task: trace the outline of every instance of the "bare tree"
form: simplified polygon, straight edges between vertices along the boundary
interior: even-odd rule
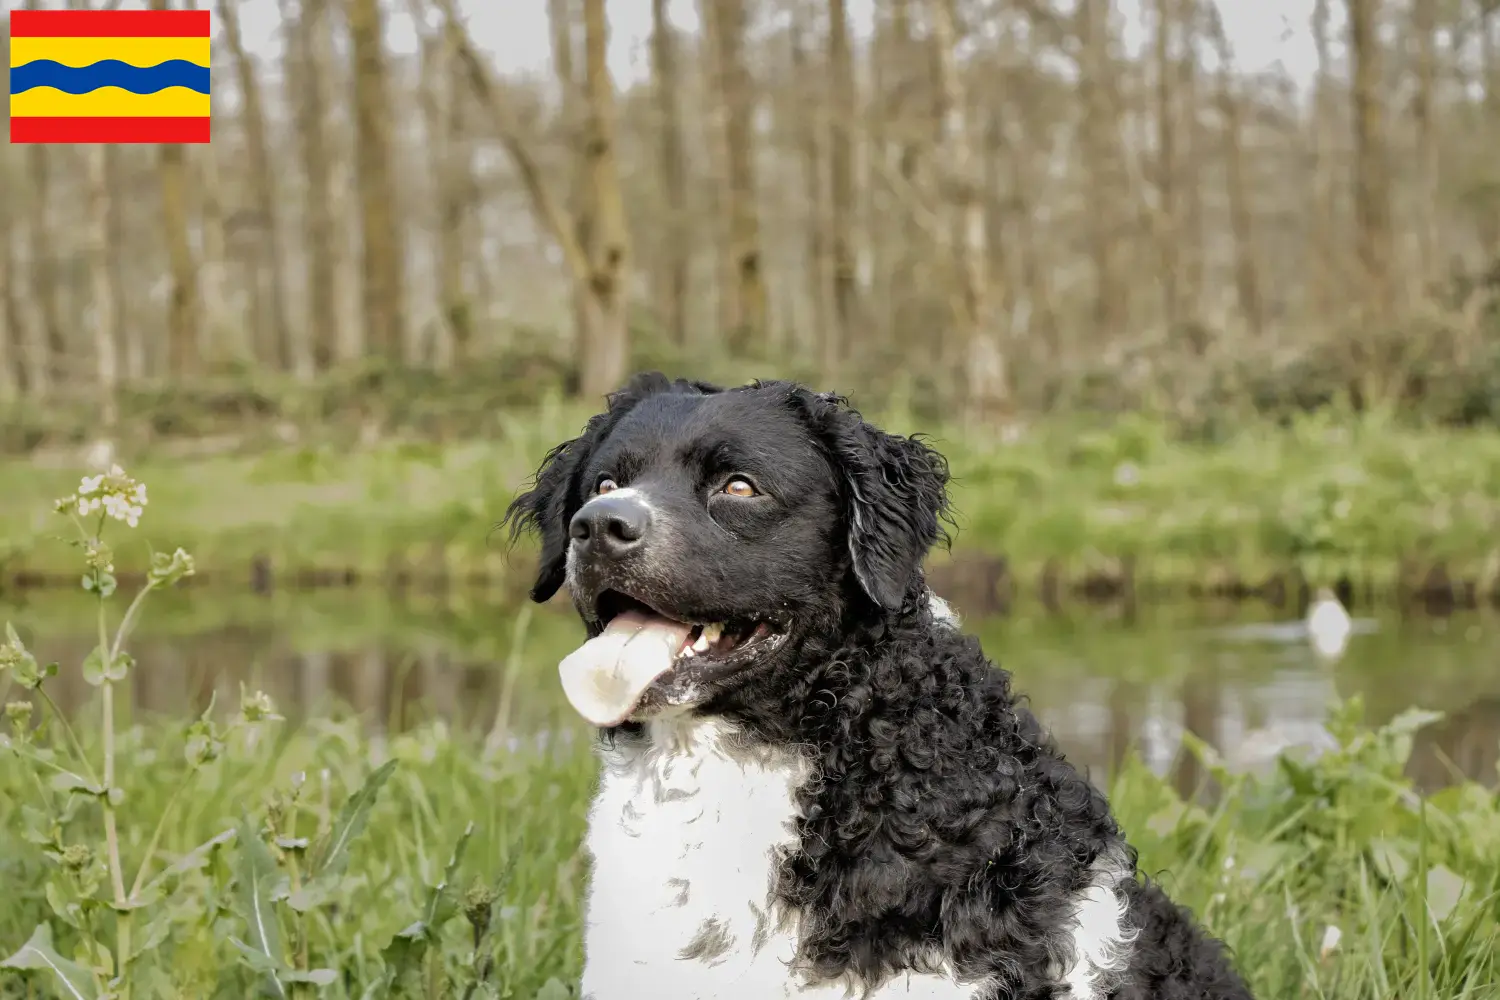
[[[17,365],[18,343],[18,325],[15,305],[14,254],[15,223],[11,199],[0,201],[0,405],[10,404],[17,398],[20,388]],[[4,180],[8,188],[16,182],[10,177],[9,162],[0,160],[0,180]]]
[[[1177,21],[1177,0],[1157,0],[1155,7],[1155,51],[1157,146],[1156,183],[1159,198],[1157,231],[1164,302],[1164,315],[1168,326],[1175,327],[1181,322],[1183,311],[1178,253],[1181,238],[1178,222],[1177,187],[1178,152],[1177,145],[1178,106],[1174,86],[1179,76],[1172,45],[1173,29]]]
[[[392,118],[380,4],[377,0],[348,0],[348,18],[354,68],[353,85],[356,128],[356,158],[362,240],[362,279],[361,298],[364,324],[371,349],[391,362],[404,360],[406,346],[404,249],[397,220],[397,191],[392,175],[393,161],[390,128]]]
[[[963,369],[969,418],[977,422],[997,417],[1007,398],[1007,374],[991,308],[986,272],[985,224],[967,97],[955,63],[953,0],[928,0],[927,10],[944,121],[942,160],[946,164],[957,224],[952,254],[956,285],[954,309],[958,346],[963,352]]]
[[[590,283],[599,314],[594,324],[598,335],[589,345],[589,354],[583,360],[582,384],[586,393],[608,392],[623,378],[628,361],[628,281],[630,251],[617,161],[615,95],[607,64],[609,29],[603,0],[584,0],[586,85],[588,109],[587,160],[595,222],[590,257]]]
[[[722,199],[725,215],[726,245],[723,295],[730,306],[724,313],[730,347],[741,351],[762,337],[766,328],[766,293],[763,273],[753,130],[757,94],[745,58],[746,0],[703,0],[703,18],[715,68],[714,77],[720,103],[725,172]]]
[[[279,197],[261,86],[254,63],[245,50],[239,24],[238,0],[219,0],[219,15],[224,28],[224,37],[234,63],[242,104],[242,121],[245,132],[250,172],[261,238],[258,244],[257,268],[266,275],[270,290],[270,352],[279,364],[292,370],[302,379],[312,376],[312,357],[305,338],[293,338],[290,325]]]
[[[303,216],[303,237],[307,259],[307,327],[312,367],[323,370],[339,358],[340,330],[346,321],[340,306],[340,290],[345,277],[343,246],[335,223],[327,116],[331,53],[330,0],[300,0],[297,25],[288,34],[289,54],[299,97],[296,109],[297,145],[307,185]]]
[[[1374,316],[1389,317],[1393,303],[1391,281],[1393,258],[1386,137],[1385,104],[1382,83],[1382,62],[1378,32],[1382,0],[1348,0],[1348,37],[1353,64],[1352,99],[1354,124],[1355,170],[1354,193],[1357,229],[1357,256],[1362,267],[1365,299],[1375,310]]]
[[[38,144],[26,149],[30,184],[27,225],[27,295],[22,297],[23,309],[31,312],[30,322],[23,324],[29,335],[26,339],[26,383],[32,395],[40,397],[48,395],[54,382],[65,374],[55,369],[65,352],[59,304],[59,281],[57,260],[52,233],[51,210],[51,162],[54,158],[54,149]]]
[[[681,347],[687,344],[687,300],[689,289],[690,226],[688,217],[687,188],[688,178],[684,156],[679,94],[681,88],[679,42],[668,15],[668,0],[652,0],[652,83],[659,128],[659,177],[666,218],[662,220],[661,258],[655,267],[656,290],[655,296],[658,318],[674,343]]]
[[[824,334],[823,371],[831,379],[837,375],[841,358],[853,343],[857,290],[852,226],[854,210],[854,131],[857,122],[855,81],[850,48],[848,19],[845,0],[829,0],[828,46],[830,83],[829,87],[831,124],[829,140],[831,213],[830,217],[833,323]]]
[[[87,146],[89,207],[88,251],[92,290],[93,324],[101,423],[107,429],[113,429],[118,421],[117,390],[119,379],[118,343],[116,334],[120,298],[111,269],[110,220],[111,212],[107,156],[109,147],[101,143]]]
[[[1436,12],[1437,0],[1411,0],[1411,32],[1415,50],[1415,89],[1411,107],[1418,160],[1417,236],[1419,259],[1419,284],[1424,286],[1435,278],[1439,267],[1438,187],[1439,155],[1438,141],[1434,125],[1434,96],[1436,84]]]
[[[629,348],[627,271],[629,248],[625,237],[622,199],[615,164],[613,88],[606,61],[608,30],[601,0],[585,0],[587,78],[592,132],[590,174],[594,181],[599,214],[599,232],[594,248],[582,247],[576,237],[573,223],[522,134],[506,94],[478,53],[454,10],[453,0],[437,0],[451,41],[463,64],[470,83],[506,149],[532,201],[537,216],[560,249],[572,280],[588,292],[587,326],[583,334],[581,389],[590,396],[614,390],[624,377]]]
[[[1230,226],[1235,245],[1235,285],[1242,315],[1253,333],[1260,334],[1264,331],[1265,320],[1255,239],[1245,169],[1239,101],[1234,92],[1233,53],[1225,34],[1217,7],[1210,3],[1208,19],[1212,38],[1218,52],[1220,65],[1217,95],[1222,130],[1227,202],[1229,206]]]
[[[1125,328],[1129,314],[1127,284],[1123,273],[1120,240],[1126,226],[1120,220],[1120,207],[1123,203],[1121,174],[1124,157],[1118,134],[1119,121],[1110,22],[1111,7],[1108,0],[1077,0],[1074,16],[1079,43],[1079,95],[1082,106],[1082,144],[1090,178],[1090,244],[1096,279],[1094,318],[1098,335],[1108,337]]]

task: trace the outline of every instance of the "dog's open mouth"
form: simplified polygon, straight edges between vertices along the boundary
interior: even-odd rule
[[[604,630],[564,659],[558,666],[564,691],[574,708],[590,723],[604,728],[625,722],[654,688],[668,687],[678,697],[686,697],[696,686],[733,673],[785,636],[768,621],[714,621],[690,622],[671,617],[630,596],[614,590],[604,590],[595,600],[594,611]]]

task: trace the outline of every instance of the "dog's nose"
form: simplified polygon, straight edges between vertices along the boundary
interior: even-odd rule
[[[604,495],[589,501],[575,514],[570,523],[570,535],[575,544],[609,557],[618,557],[641,544],[650,525],[650,508],[638,498]]]

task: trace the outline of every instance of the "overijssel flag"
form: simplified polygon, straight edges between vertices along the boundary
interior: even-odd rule
[[[210,13],[206,11],[138,11],[18,10],[11,12],[10,101],[10,142],[15,143],[207,143],[210,139]]]

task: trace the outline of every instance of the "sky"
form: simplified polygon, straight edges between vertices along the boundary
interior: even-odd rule
[[[1312,79],[1316,60],[1308,26],[1314,0],[1215,0],[1241,71],[1280,70],[1301,86]],[[546,73],[550,63],[546,0],[458,0],[468,17],[474,43],[492,53],[501,72]],[[617,82],[624,84],[646,78],[649,70],[647,43],[650,29],[650,0],[606,0],[612,31],[609,64]],[[254,51],[270,54],[279,50],[277,0],[241,0],[242,21],[247,43]],[[1132,50],[1139,49],[1149,30],[1142,17],[1141,0],[1121,0],[1118,4],[1125,22],[1125,45]],[[398,51],[415,50],[415,32],[402,4],[394,5],[404,12],[391,16],[388,25],[388,43]],[[686,30],[698,29],[697,0],[671,0],[670,11],[674,24]],[[863,35],[869,32],[875,0],[848,0],[853,30]]]

